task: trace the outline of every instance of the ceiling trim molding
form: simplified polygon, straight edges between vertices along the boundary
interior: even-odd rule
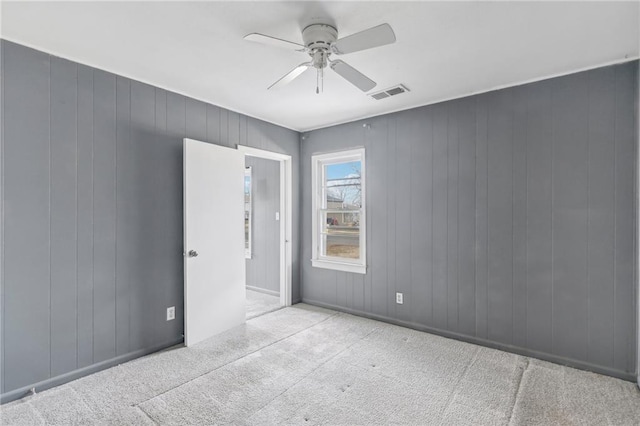
[[[564,72],[556,73],[540,77],[492,87],[485,90],[471,92],[461,95],[443,98],[430,102],[396,109],[380,114],[376,114],[365,116],[355,119],[342,121],[329,125],[299,130],[296,131],[302,133],[329,128],[339,125],[351,123],[373,118],[410,110],[454,100],[460,99],[504,89],[522,86],[528,84],[552,79],[579,73],[609,66],[621,64],[640,60],[640,55],[635,55],[630,57],[606,62],[591,66],[583,67]]]
[[[218,107],[267,123],[300,133],[302,131],[280,123],[268,120],[239,111],[219,103],[215,103],[195,95],[186,93],[182,91],[160,85],[132,75],[112,69],[110,69],[81,60],[65,54],[60,54],[50,49],[46,49],[39,46],[13,39],[0,34],[0,40],[4,40],[27,47],[52,56],[74,62],[81,65],[86,66],[103,71],[141,83],[170,92]]]
[[[269,120],[230,108],[224,104],[212,102],[201,97],[155,83],[126,73],[89,63],[67,55],[63,55],[49,49],[0,35],[0,40],[4,40],[30,48],[60,58],[107,72],[183,96],[228,110],[254,119],[300,133],[330,128],[336,126],[410,110],[453,100],[460,99],[504,89],[511,88],[542,81],[614,65],[640,60],[640,55],[636,55],[583,67],[573,69],[566,71],[492,87],[482,90],[439,99],[425,103],[416,104],[391,110],[381,114],[373,114],[351,119],[344,120],[321,126],[306,128],[302,127],[298,128],[288,126],[281,123]]]

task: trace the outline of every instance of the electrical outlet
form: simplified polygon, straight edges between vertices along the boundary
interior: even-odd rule
[[[166,321],[174,320],[175,318],[175,308],[173,305],[172,307],[168,307],[167,310]]]
[[[400,292],[396,293],[396,303],[399,304],[403,304],[403,293],[398,293]]]
[[[275,220],[278,221],[280,220],[280,216],[279,212],[275,212]]]

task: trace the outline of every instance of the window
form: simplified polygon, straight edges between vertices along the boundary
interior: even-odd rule
[[[313,213],[312,222],[313,231],[312,238],[313,247],[312,266],[366,274],[366,260],[365,167],[365,155],[364,148],[346,151],[312,156]]]
[[[244,218],[245,240],[245,258],[251,259],[252,255],[252,209],[252,171],[251,167],[246,167],[244,177]]]

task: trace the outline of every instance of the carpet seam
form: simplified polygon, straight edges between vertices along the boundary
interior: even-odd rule
[[[99,411],[95,409],[90,402],[85,398],[83,394],[73,387],[73,385],[69,384],[68,389],[75,393],[80,400],[88,409],[92,413],[99,416],[103,415],[104,413]],[[156,421],[151,418],[141,407],[137,407],[134,403],[130,407],[138,409],[156,425],[160,425]],[[31,404],[32,408],[33,408],[43,420],[43,424],[48,424],[44,418],[37,408]],[[121,366],[119,365],[112,368],[118,368]],[[64,385],[59,388],[62,388],[67,385]]]
[[[480,351],[479,346],[475,351],[470,361],[468,362],[453,389],[454,389],[450,396],[449,396],[445,405],[441,412],[441,417],[440,422],[441,426],[446,413],[453,401],[453,400],[457,394],[458,387],[459,387],[471,366],[475,362]]]
[[[291,334],[281,338],[267,345],[245,354],[227,362],[213,369],[199,375],[189,380],[162,392],[152,397],[132,405],[137,407],[156,398],[190,383],[204,376],[229,365],[239,360],[271,346],[297,334],[316,326],[334,317],[342,314],[338,312],[335,314],[331,315],[324,319],[310,326]]]
[[[135,405],[130,406],[137,409],[141,412],[155,425],[160,425],[160,423],[156,422],[150,415],[150,414],[146,412],[143,408]]]
[[[529,358],[525,358],[526,364],[524,368],[521,372],[518,381],[518,386],[514,397],[512,406],[507,425],[512,425],[515,409],[519,399],[521,392],[523,388],[522,384],[524,375],[530,366],[530,362]]]
[[[301,382],[312,374],[320,368],[328,363],[358,343],[359,343],[373,333],[379,329],[375,328],[358,340],[354,342],[329,358],[310,371],[290,386],[281,392],[257,410],[249,417],[252,417],[261,411],[266,407],[272,403],[282,395]],[[288,420],[292,417],[290,417],[286,420]]]
[[[354,367],[362,369],[383,378],[397,381],[405,385],[412,385],[413,381],[406,380],[397,376],[392,375],[384,373],[380,371],[368,370],[359,365],[359,364],[348,361],[350,360],[345,360],[346,363]],[[367,336],[364,337],[368,337],[368,334]]]
[[[4,425],[2,412],[10,408],[19,404],[25,404],[31,408],[31,409],[41,421],[41,424],[46,425],[46,421],[42,413],[28,400],[20,399],[22,400],[16,400],[14,404],[10,405],[5,404],[0,407],[0,425]],[[30,395],[25,398],[31,397]]]

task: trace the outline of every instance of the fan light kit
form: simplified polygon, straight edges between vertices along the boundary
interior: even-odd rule
[[[339,75],[361,90],[365,92],[374,88],[376,83],[360,72],[343,61],[330,59],[332,54],[339,55],[356,52],[393,43],[397,40],[391,26],[387,23],[338,39],[338,30],[333,26],[326,24],[313,24],[306,27],[302,30],[302,37],[304,45],[297,43],[257,33],[251,33],[244,37],[247,40],[269,45],[283,47],[306,53],[310,56],[311,60],[301,64],[271,85],[268,89],[281,87],[289,83],[310,68],[315,68],[317,74],[316,93],[320,93],[323,88],[324,69],[328,66]]]

